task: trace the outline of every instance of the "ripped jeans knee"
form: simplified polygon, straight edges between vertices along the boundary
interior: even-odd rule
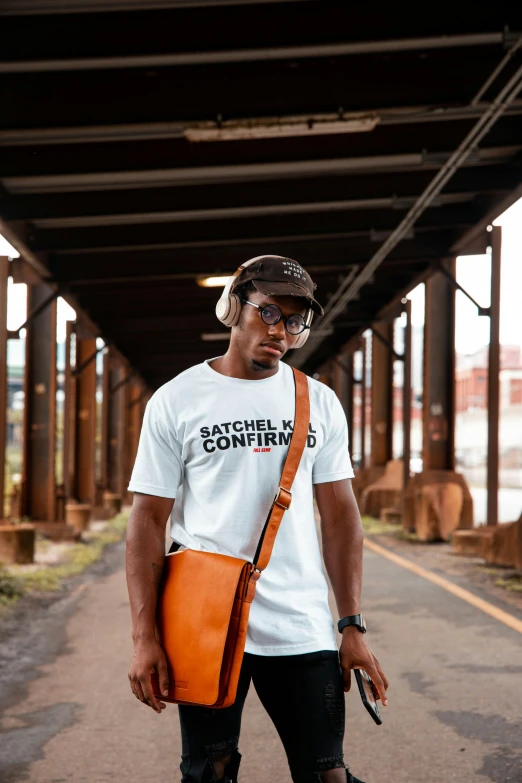
[[[241,755],[238,750],[238,736],[231,739],[205,746],[205,755],[195,758],[189,754],[182,754],[181,770],[182,774],[181,783],[236,783],[241,759]]]

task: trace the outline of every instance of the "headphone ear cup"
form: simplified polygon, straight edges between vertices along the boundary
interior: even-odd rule
[[[229,294],[230,306],[230,312],[229,316],[227,320],[227,326],[231,327],[237,325],[240,315],[242,305],[239,297],[235,294]]]
[[[230,294],[227,296],[222,296],[218,301],[216,305],[216,316],[224,325],[230,327],[236,325],[239,318],[241,307],[240,299],[234,294]]]
[[[298,349],[302,347],[306,342],[308,338],[310,331],[309,329],[305,329],[298,337],[298,338],[294,344],[293,349]]]
[[[309,309],[306,318],[306,324],[308,328],[304,329],[302,333],[298,337],[296,341],[293,346],[293,350],[303,347],[307,340],[309,336],[310,332],[310,327],[312,323],[313,319],[313,313],[311,309]]]

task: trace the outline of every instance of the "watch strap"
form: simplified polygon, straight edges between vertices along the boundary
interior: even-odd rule
[[[348,626],[356,626],[361,633],[366,633],[366,625],[362,614],[358,614],[341,618],[338,622],[338,630],[340,634],[344,628]]]

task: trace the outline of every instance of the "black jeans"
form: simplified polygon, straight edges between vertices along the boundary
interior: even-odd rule
[[[241,756],[238,750],[242,713],[251,680],[263,705],[277,729],[285,750],[294,783],[318,783],[321,779],[321,773],[333,768],[345,768],[343,757],[343,742],[345,723],[345,708],[343,682],[338,653],[334,651],[320,651],[301,655],[269,657],[245,654],[235,703],[226,709],[216,710],[208,708],[179,705],[182,742],[182,783],[214,783],[218,780],[213,763],[231,756],[225,771],[225,779],[236,783]],[[346,770],[347,782],[360,783]],[[265,780],[261,769],[257,783]]]

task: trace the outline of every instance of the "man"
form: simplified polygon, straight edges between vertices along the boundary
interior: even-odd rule
[[[291,368],[280,361],[289,350],[302,343],[313,313],[322,314],[311,278],[297,262],[277,256],[262,256],[244,265],[222,297],[216,311],[222,321],[233,324],[228,352],[188,369],[160,388],[147,404],[137,457],[129,487],[135,494],[127,535],[127,578],[131,607],[134,650],[128,675],[134,696],[160,714],[166,705],[153,695],[150,676],[157,672],[162,693],[167,694],[169,676],[165,656],[154,634],[158,584],[164,559],[166,522],[172,511],[171,537],[184,547],[221,553],[252,561],[267,513],[275,496],[290,437],[295,408],[294,382]],[[236,783],[240,759],[238,748],[242,710],[251,680],[283,743],[294,783],[362,783],[349,772],[343,760],[344,692],[350,690],[351,668],[364,668],[372,678],[384,706],[388,682],[366,641],[360,607],[363,532],[351,485],[346,418],[335,394],[327,386],[308,378],[311,410],[308,439],[292,489],[292,502],[283,519],[268,567],[262,573],[251,609],[245,653],[235,704],[219,710],[196,706],[179,706],[182,742],[182,783]],[[347,618],[339,652],[333,626],[314,517],[313,492],[320,512],[323,556],[341,618]],[[263,769],[253,783],[265,780]]]

